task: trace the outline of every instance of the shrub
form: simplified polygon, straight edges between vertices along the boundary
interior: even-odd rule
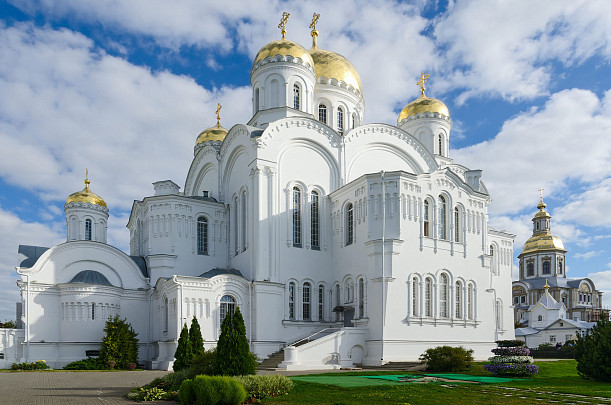
[[[175,352],[175,360],[173,366],[173,370],[176,371],[186,369],[190,366],[193,356],[192,346],[187,325],[185,324],[182,329],[178,342],[177,348]]]
[[[129,400],[130,399],[142,401],[152,401],[168,399],[168,393],[161,389],[156,387],[146,388],[142,387],[135,391],[135,396],[132,392],[132,395],[128,395]]]
[[[128,363],[128,369],[131,371],[135,370],[137,368],[137,364],[133,362],[129,362],[131,363]]]
[[[202,348],[199,352],[194,355],[189,369],[189,373],[191,377],[198,375],[214,375],[214,364],[216,356],[216,349],[206,350]]]
[[[0,328],[6,328],[11,329],[16,327],[14,326],[16,326],[14,321],[5,321],[4,323],[0,322]]]
[[[525,346],[525,341],[524,341],[516,339],[514,340],[500,340],[496,342],[498,347],[500,348],[511,347],[521,347]]]
[[[249,375],[245,376],[237,376],[233,378],[243,385],[246,391],[248,400],[250,401],[259,400],[270,397],[276,397],[288,394],[291,389],[293,388],[294,384],[288,377],[281,375]]]
[[[45,370],[51,368],[46,364],[45,360],[38,360],[38,361],[27,363],[29,362],[19,363],[13,363],[11,367],[12,370]]]
[[[226,316],[221,327],[221,333],[216,350],[216,356],[214,366],[214,374],[232,376],[254,374],[257,363],[256,358],[250,351],[246,335],[246,331],[243,318],[238,306],[232,316]]]
[[[601,381],[611,381],[611,321],[607,320],[600,320],[592,329],[589,335],[584,337],[578,336],[575,348],[575,358],[577,361],[577,371],[583,378]]]
[[[163,388],[168,391],[178,391],[179,388],[182,382],[187,379],[190,375],[188,370],[180,370],[180,371],[169,373],[162,377],[162,379],[164,386]]]
[[[538,366],[532,364],[526,363],[505,363],[501,364],[496,364],[484,365],[485,369],[496,375],[500,375],[523,376],[537,374],[538,372]]]
[[[538,349],[539,350],[556,350],[556,346],[550,343],[546,343],[548,342],[539,344]]]
[[[107,366],[98,358],[87,357],[89,358],[72,362],[63,367],[64,370],[102,370],[107,369]]]
[[[115,367],[121,369],[127,369],[130,362],[137,363],[138,355],[138,343],[137,334],[125,319],[120,319],[118,315],[107,320],[104,329],[105,335],[102,341],[99,359],[105,364],[107,364],[111,370]]]
[[[189,339],[191,342],[192,350],[193,354],[198,353],[204,349],[203,338],[202,339],[201,329],[196,317],[194,315],[189,332]]]
[[[470,368],[473,363],[472,349],[468,350],[462,347],[440,346],[434,348],[428,349],[420,357],[420,361],[422,364],[426,364],[426,369],[430,371],[452,371],[452,372],[465,370]]]
[[[490,350],[496,355],[503,356],[528,356],[530,355],[530,351],[528,348],[524,347],[501,347]]]
[[[247,395],[243,386],[237,381],[229,377],[213,376],[203,376],[196,376],[193,380],[188,379],[183,382],[180,387],[178,396],[181,403],[186,404],[196,403],[199,405],[212,405],[219,404],[236,405],[241,403],[246,399]]]

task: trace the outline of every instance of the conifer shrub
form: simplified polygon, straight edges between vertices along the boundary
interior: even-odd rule
[[[118,314],[107,320],[104,329],[105,335],[102,341],[99,359],[103,364],[107,364],[110,368],[127,369],[130,363],[137,363],[138,359],[138,343],[137,334],[129,323],[124,319],[120,319]]]
[[[200,326],[197,319],[194,315],[189,332],[189,338],[191,342],[192,350],[194,354],[198,353],[204,349],[204,345]]]
[[[239,382],[232,378],[219,376],[208,376],[203,375],[190,379],[184,380],[179,389],[178,398],[182,404],[214,405],[219,404],[236,405],[241,403],[246,399],[247,395],[245,389]]]
[[[574,352],[577,363],[577,371],[584,379],[588,379],[602,381],[611,381],[611,321],[607,320],[601,320],[592,328],[590,334],[583,337],[579,335],[575,345]]]
[[[226,375],[230,376],[254,374],[256,369],[257,361],[255,356],[250,351],[246,335],[246,331],[240,309],[236,308],[235,313],[231,316],[226,316],[221,326],[221,334],[217,346],[213,372],[217,375]]]
[[[72,362],[63,367],[64,370],[103,370],[108,368],[105,363],[104,363],[98,358],[87,357],[89,358]]]
[[[177,348],[175,352],[175,360],[173,366],[173,370],[177,371],[189,368],[193,357],[192,345],[191,341],[189,337],[189,333],[187,325],[185,324],[182,329],[178,342]]]
[[[248,375],[232,377],[243,385],[246,391],[248,401],[254,402],[265,398],[276,397],[288,394],[295,384],[288,377],[281,375]]]
[[[420,362],[426,365],[426,371],[448,371],[455,372],[470,369],[473,363],[472,349],[466,349],[462,347],[440,346],[434,348],[428,349],[420,356]]]

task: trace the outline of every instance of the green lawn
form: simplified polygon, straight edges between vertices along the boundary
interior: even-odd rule
[[[358,387],[343,387],[303,381],[295,381],[295,387],[288,396],[263,401],[264,403],[287,404],[446,404],[466,404],[470,405],[483,404],[566,403],[611,403],[611,384],[584,380],[577,374],[575,360],[563,360],[561,361],[535,362],[540,368],[540,373],[536,377],[495,384],[478,385],[472,384],[412,384],[402,383],[382,385],[369,385]],[[354,372],[342,374],[322,374],[338,377],[344,376],[398,374],[396,370],[387,372]],[[491,374],[482,368],[484,363],[479,363],[467,374],[489,376]],[[316,381],[314,377],[309,381]]]

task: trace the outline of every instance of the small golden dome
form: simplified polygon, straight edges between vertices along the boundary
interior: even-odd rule
[[[101,197],[94,193],[89,190],[90,181],[86,177],[85,181],[85,187],[83,190],[70,194],[66,200],[66,204],[74,202],[89,203],[101,206],[107,208],[107,204],[105,202]]]
[[[533,236],[526,241],[522,250],[521,255],[534,252],[541,251],[560,250],[565,251],[563,243],[561,239],[548,233]]]
[[[308,64],[313,67],[314,65],[312,58],[306,49],[302,46],[294,42],[284,39],[279,39],[281,40],[272,41],[261,48],[254,59],[253,66],[268,57],[274,57],[277,55],[286,56],[290,56],[294,58],[300,58],[303,62]]]
[[[339,82],[343,81],[348,85],[353,87],[362,94],[362,86],[360,76],[352,64],[343,56],[334,52],[320,49],[314,47],[308,51],[312,57],[317,78],[324,77],[337,80]]]
[[[449,111],[447,106],[441,101],[437,99],[424,96],[422,96],[417,99],[411,102],[406,106],[402,109],[397,120],[398,125],[403,119],[416,114],[429,112],[430,113],[438,113],[445,116],[449,117]]]
[[[219,124],[216,125],[201,132],[198,136],[196,141],[196,145],[206,142],[213,141],[218,141],[222,142],[226,136],[228,132],[228,130],[224,128]]]

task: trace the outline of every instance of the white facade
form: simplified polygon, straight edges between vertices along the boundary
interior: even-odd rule
[[[433,111],[411,115],[399,127],[383,124],[360,125],[364,112],[360,84],[345,77],[325,77],[318,58],[335,53],[320,53],[313,58],[298,43],[277,41],[281,47],[264,47],[270,55],[255,61],[251,75],[253,90],[253,116],[247,125],[235,124],[224,138],[197,143],[182,193],[172,181],[156,182],[154,195],[135,202],[129,220],[130,256],[106,244],[105,232],[96,238],[73,237],[68,218],[68,241],[43,252],[31,250],[18,269],[23,278],[19,283],[26,310],[25,356],[32,360],[43,359],[57,367],[85,357],[85,350],[98,349],[105,317],[114,313],[126,318],[140,335],[140,360],[155,368],[170,368],[181,326],[197,316],[207,347],[216,345],[223,315],[240,306],[252,350],[262,359],[286,346],[284,368],[330,368],[360,364],[377,365],[392,361],[416,360],[425,349],[440,345],[464,346],[475,350],[475,358],[486,359],[496,340],[514,338],[511,298],[511,258],[513,254],[513,235],[492,230],[487,226],[488,191],[480,180],[481,172],[453,163],[449,152],[450,117]],[[292,343],[326,329],[308,344],[292,347]],[[90,211],[100,208],[97,202],[78,203]],[[319,122],[321,103],[327,108],[326,123]],[[73,208],[66,203],[67,218]]]

